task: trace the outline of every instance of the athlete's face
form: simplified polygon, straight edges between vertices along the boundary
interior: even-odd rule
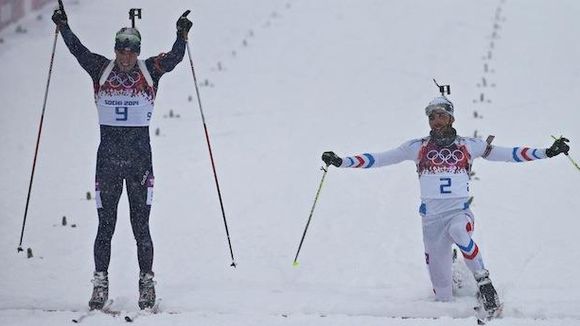
[[[432,130],[435,130],[440,129],[447,126],[451,126],[454,121],[454,118],[448,114],[443,111],[435,110],[437,111],[435,111],[429,115],[429,124]]]
[[[130,71],[135,65],[137,61],[138,53],[128,50],[115,50],[116,56],[116,62],[121,71],[126,72]]]

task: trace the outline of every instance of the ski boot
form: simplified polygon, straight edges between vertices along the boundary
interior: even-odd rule
[[[108,289],[109,285],[107,272],[94,272],[92,283],[93,283],[93,290],[92,295],[89,302],[89,310],[101,310],[104,306],[108,299]]]
[[[484,269],[475,273],[475,277],[479,290],[477,294],[477,298],[486,314],[486,317],[488,320],[496,317],[501,313],[503,306],[500,301],[497,293],[489,277],[489,272]]]
[[[153,280],[154,274],[151,270],[148,272],[141,272],[139,278],[139,296],[138,305],[141,310],[146,309],[150,309],[154,307],[156,299],[155,288],[155,281]]]

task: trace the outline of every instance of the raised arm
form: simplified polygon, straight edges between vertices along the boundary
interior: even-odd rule
[[[187,17],[190,11],[188,10],[181,15],[176,24],[177,30],[176,39],[170,52],[160,54],[160,55],[148,58],[145,63],[155,82],[158,82],[160,78],[164,73],[172,71],[183,58],[185,53],[185,49],[187,40],[187,35],[192,26],[192,22]]]
[[[57,25],[65,43],[69,50],[75,57],[84,70],[88,72],[93,81],[99,81],[101,71],[110,60],[101,55],[93,53],[86,48],[80,41],[77,36],[73,33],[68,24],[68,19],[61,2],[59,2],[60,7],[54,11],[52,19],[56,25]]]

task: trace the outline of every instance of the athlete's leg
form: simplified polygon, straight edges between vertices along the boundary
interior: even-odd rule
[[[145,155],[133,162],[131,176],[126,179],[130,210],[130,219],[134,236],[137,244],[138,259],[141,272],[146,273],[152,271],[154,250],[149,227],[149,220],[153,191],[154,178],[153,173],[150,154]]]
[[[441,301],[448,301],[452,300],[452,254],[451,247],[452,243],[445,233],[446,223],[444,216],[440,216],[426,221],[424,216],[423,225],[423,237],[425,248],[425,257],[436,300]]]
[[[472,273],[475,273],[484,269],[483,259],[478,246],[473,240],[471,236],[474,229],[474,219],[472,214],[468,209],[453,216],[448,228],[449,235],[456,244],[463,254],[465,263]]]
[[[97,234],[94,245],[94,250],[95,272],[106,272],[109,266],[111,251],[111,241],[114,233],[117,216],[117,206],[122,192],[123,180],[115,160],[102,154],[100,148],[97,157],[97,164],[95,182],[96,200],[99,222]]]
[[[473,223],[474,219],[472,214],[468,209],[460,214],[458,214],[453,218],[449,228],[449,233],[462,252],[465,259],[465,263],[474,275],[479,289],[478,298],[482,303],[485,310],[490,314],[495,314],[501,304],[497,293],[489,277],[489,273],[485,268],[481,254],[477,245],[472,239],[471,235],[474,229]]]

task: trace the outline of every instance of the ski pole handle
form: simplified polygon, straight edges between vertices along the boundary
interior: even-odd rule
[[[187,17],[191,12],[191,10],[186,10],[180,17],[178,20],[177,25],[178,32],[181,31],[182,37],[187,43],[188,39],[188,32],[192,25],[191,21],[187,19]]]

